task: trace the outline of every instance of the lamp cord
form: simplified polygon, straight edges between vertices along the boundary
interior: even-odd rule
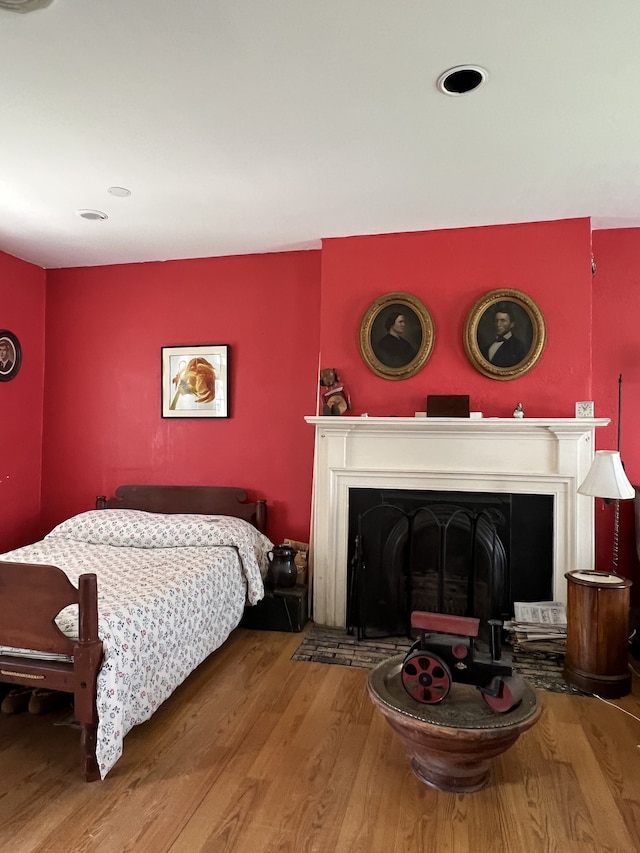
[[[637,716],[618,705],[604,698],[597,694],[593,694],[594,698],[595,698],[613,707],[631,717],[636,721],[640,722],[640,717]]]
[[[599,695],[594,693],[593,697],[613,707],[634,719],[640,723],[640,718],[618,705],[606,699]],[[629,663],[629,668],[636,676],[640,675]],[[637,744],[635,748],[640,749],[640,744]]]

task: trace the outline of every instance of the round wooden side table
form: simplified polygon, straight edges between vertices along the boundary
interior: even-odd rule
[[[599,695],[605,698],[617,698],[629,694],[631,687],[631,674],[629,668],[628,647],[630,594],[631,581],[613,573],[582,570],[574,570],[565,574],[568,583],[567,594],[567,629],[566,652],[563,674],[566,681],[586,693]]]
[[[454,792],[473,792],[485,786],[489,777],[490,759],[503,753],[528,729],[538,720],[543,708],[534,689],[527,681],[524,695],[519,705],[504,714],[494,712],[482,699],[477,689],[471,685],[452,683],[449,695],[440,703],[422,704],[407,693],[402,684],[401,671],[405,655],[400,654],[380,663],[368,675],[368,692],[373,704],[380,710],[393,730],[400,736],[410,757],[413,772],[423,782],[440,790]]]

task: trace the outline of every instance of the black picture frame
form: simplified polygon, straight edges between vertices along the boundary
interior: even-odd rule
[[[528,372],[538,363],[546,344],[546,329],[543,315],[537,304],[526,294],[516,289],[499,289],[491,291],[477,301],[467,317],[464,333],[464,343],[466,354],[475,368],[487,377],[498,380],[510,380],[519,378]],[[497,340],[497,331],[508,330],[507,337],[501,342]],[[494,342],[501,345],[492,348]],[[502,328],[498,328],[498,323],[502,323]]]
[[[162,347],[162,375],[161,384],[162,418],[230,418],[229,395],[229,345],[195,345]]]
[[[371,371],[381,378],[396,380],[404,379],[414,376],[426,365],[432,353],[435,340],[435,328],[430,314],[424,303],[409,293],[394,291],[379,297],[368,307],[361,321],[359,333],[359,345],[362,358]],[[401,329],[392,334],[398,320],[401,324]]]
[[[6,354],[8,360],[0,360],[0,378],[0,382],[7,382],[13,380],[20,369],[22,361],[22,352],[20,343],[16,335],[8,330],[0,329],[0,359]]]

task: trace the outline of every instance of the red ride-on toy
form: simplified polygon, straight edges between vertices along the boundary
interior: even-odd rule
[[[474,648],[474,640],[478,635],[480,619],[464,617],[415,610],[411,615],[411,626],[421,631],[421,635],[408,652],[404,660],[401,673],[402,682],[405,689],[418,702],[432,704],[440,702],[448,695],[452,682],[466,683],[476,686],[488,706],[496,712],[505,713],[518,705],[524,693],[525,681],[508,665],[500,662],[500,631],[502,624],[499,620],[488,620],[491,627],[490,655],[483,654]]]

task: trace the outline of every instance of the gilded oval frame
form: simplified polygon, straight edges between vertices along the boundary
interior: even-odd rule
[[[464,344],[467,356],[476,369],[487,377],[498,380],[510,380],[519,378],[527,373],[538,363],[546,344],[546,329],[543,315],[536,303],[526,293],[513,289],[499,289],[490,292],[477,301],[471,310],[466,321],[464,332]],[[509,352],[502,346],[503,356],[489,355],[491,342],[496,340],[494,315],[502,310],[513,319],[512,336],[514,344]],[[491,359],[501,359],[502,363],[493,363]]]
[[[427,363],[432,353],[435,340],[435,331],[433,321],[427,307],[418,299],[409,293],[396,291],[385,294],[374,301],[367,309],[360,324],[359,339],[360,352],[365,363],[373,373],[382,378],[393,380],[407,379],[417,374]],[[388,351],[382,338],[389,339],[390,333],[387,324],[400,314],[404,317],[406,331],[402,335],[403,344],[397,344],[398,349],[403,348],[400,352]]]

